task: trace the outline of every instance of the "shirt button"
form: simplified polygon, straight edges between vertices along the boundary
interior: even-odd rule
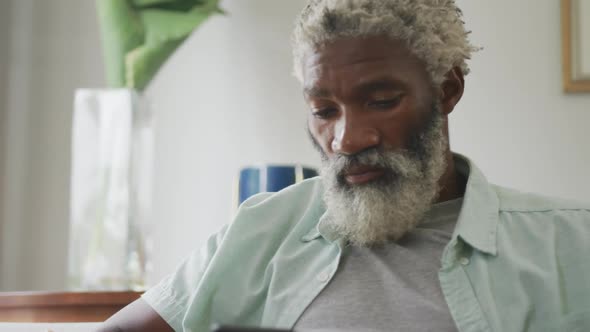
[[[470,260],[466,257],[462,257],[459,259],[459,263],[464,266],[468,265],[470,262]]]
[[[327,282],[330,278],[330,273],[328,271],[324,271],[320,273],[317,278],[320,282]]]

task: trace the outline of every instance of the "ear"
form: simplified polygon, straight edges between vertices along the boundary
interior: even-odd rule
[[[457,67],[453,67],[445,76],[445,81],[441,84],[440,95],[440,99],[443,113],[446,115],[450,114],[453,110],[462,97],[464,90],[464,76],[461,68]]]

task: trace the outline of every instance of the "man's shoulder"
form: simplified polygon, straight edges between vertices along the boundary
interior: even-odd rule
[[[500,243],[509,243],[506,250],[522,250],[526,253],[530,253],[531,248],[544,252],[543,250],[559,250],[560,259],[568,262],[578,257],[561,257],[561,252],[570,252],[571,250],[584,251],[590,250],[590,243],[587,239],[590,234],[590,205],[583,202],[531,193],[495,186],[499,200],[498,233],[501,238]]]
[[[499,202],[499,211],[509,213],[532,213],[545,212],[549,213],[553,212],[566,211],[577,212],[590,216],[590,203],[581,201],[549,196],[535,193],[525,192],[510,188],[494,185],[492,185],[498,196]]]

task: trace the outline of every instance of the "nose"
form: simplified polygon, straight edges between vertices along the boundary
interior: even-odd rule
[[[378,146],[381,142],[380,134],[378,129],[362,120],[362,116],[347,114],[341,118],[336,125],[333,139],[331,145],[332,151],[335,153],[347,155],[353,155],[368,149]]]

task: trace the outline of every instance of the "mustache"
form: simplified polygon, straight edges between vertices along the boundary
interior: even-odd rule
[[[378,168],[383,170],[385,174],[381,182],[390,183],[396,179],[421,177],[423,165],[411,151],[403,150],[397,151],[385,150],[379,147],[373,147],[353,155],[344,155],[340,154],[325,162],[325,175],[335,177],[336,181],[342,186],[346,186],[344,179],[345,175],[350,168],[366,166]]]
[[[359,153],[352,155],[346,155],[340,154],[336,155],[331,162],[331,169],[337,173],[335,174],[340,174],[354,167],[367,166],[381,168],[389,168],[388,159],[386,155],[387,153],[376,147],[359,152]]]

